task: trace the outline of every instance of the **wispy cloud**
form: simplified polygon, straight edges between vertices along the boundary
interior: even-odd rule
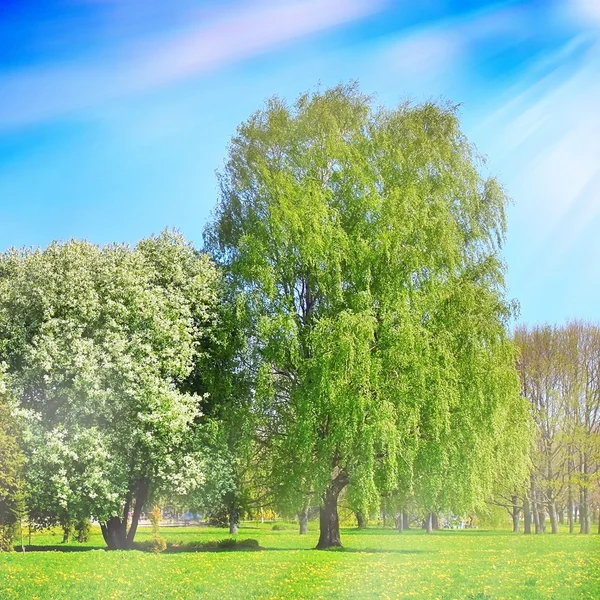
[[[521,166],[514,169],[519,185],[534,191],[529,200],[531,213],[538,215],[536,229],[543,236],[548,235],[565,216],[600,170],[600,115],[597,109],[600,102],[600,43],[582,46],[582,40],[574,40],[555,55],[557,61],[554,69],[516,94],[512,101],[492,116],[486,126],[500,131],[498,149],[504,157],[498,156],[497,162],[510,162],[518,153]],[[562,69],[563,61],[583,46],[585,52],[570,69]],[[524,156],[529,158],[522,162]]]
[[[57,65],[48,65],[0,73],[0,128],[18,127],[52,118],[97,105],[105,101],[153,89],[200,75],[228,64],[275,50],[288,43],[365,17],[381,9],[383,0],[297,0],[287,3],[271,2],[254,3],[226,10],[211,17],[209,22],[193,25],[174,35],[144,41],[117,57],[109,57],[99,60]]]
[[[449,15],[422,23],[382,40],[376,60],[383,70],[405,80],[413,88],[420,88],[425,95],[432,89],[444,92],[456,91],[454,83],[464,75],[470,77],[469,69],[477,68],[489,58],[490,51],[500,54],[505,46],[516,45],[531,36],[530,26],[526,18],[529,13],[520,6],[505,2],[487,4],[482,8]],[[482,45],[486,47],[487,56],[480,55]],[[468,95],[473,95],[470,89]]]
[[[495,140],[493,145],[494,167],[504,173],[510,173],[509,190],[516,202],[509,225],[509,252],[514,255],[511,271],[514,279],[523,278],[529,287],[539,289],[539,300],[552,291],[544,287],[556,284],[553,273],[575,262],[581,271],[590,270],[597,262],[597,255],[581,253],[582,239],[587,239],[600,216],[600,88],[600,37],[585,33],[575,37],[554,52],[541,58],[509,92],[510,101],[493,114],[482,127],[482,135]]]

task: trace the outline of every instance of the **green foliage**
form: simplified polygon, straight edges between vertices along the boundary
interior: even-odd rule
[[[153,531],[153,535],[158,536],[160,529],[160,522],[162,518],[160,507],[157,505],[155,505],[152,510],[149,514],[148,517],[150,521]]]
[[[250,538],[242,540],[238,540],[234,538],[225,538],[211,544],[210,542],[204,545],[205,548],[209,548],[213,545],[216,550],[230,550],[237,549],[256,550],[260,549],[258,541]]]
[[[219,276],[208,256],[196,252],[178,233],[167,232],[142,241],[134,248],[123,245],[100,247],[84,242],[54,243],[44,250],[10,250],[0,256],[0,357],[8,366],[7,382],[20,407],[26,429],[23,442],[29,460],[27,475],[32,517],[41,524],[75,521],[91,517],[103,522],[122,513],[126,498],[137,492],[139,481],[150,481],[156,494],[165,488],[184,495],[203,481],[203,455],[193,444],[195,424],[201,413],[202,396],[179,391],[178,386],[190,373],[204,337],[209,337],[214,324]]]
[[[161,508],[156,504],[148,515],[152,528],[152,540],[147,545],[147,547],[140,549],[146,549],[156,553],[160,553],[166,550],[167,546],[166,539],[160,536],[160,522],[162,518]]]
[[[167,540],[163,537],[157,535],[153,535],[152,539],[148,539],[140,542],[136,542],[134,546],[135,549],[147,552],[151,552],[157,554],[164,552],[167,548]]]
[[[511,525],[510,517],[505,508],[493,505],[489,505],[485,510],[481,511],[478,515],[478,523],[480,528],[487,529],[508,529]]]
[[[260,440],[269,447],[271,485],[282,512],[297,512],[312,497],[317,504],[334,479],[349,480],[352,505],[366,512],[377,508],[381,491],[414,490],[423,506],[456,509],[482,504],[491,491],[499,463],[506,463],[505,438],[509,437],[517,472],[527,451],[522,425],[527,419],[526,404],[520,401],[512,345],[505,331],[512,310],[503,293],[503,265],[499,254],[505,226],[505,196],[498,182],[480,175],[480,160],[461,131],[455,107],[432,103],[381,110],[353,84],[301,96],[291,107],[275,97],[239,127],[220,178],[221,194],[214,221],[206,231],[207,245],[246,306],[250,339],[258,359],[254,403],[265,421]],[[506,420],[516,422],[518,434],[509,429]]]
[[[257,412],[252,410],[252,400],[254,385],[252,346],[247,336],[249,315],[243,302],[236,295],[227,278],[223,278],[218,289],[218,303],[216,309],[216,326],[209,337],[203,340],[202,351],[196,357],[192,371],[181,385],[183,391],[206,396],[203,406],[203,416],[201,426],[197,428],[195,442],[205,456],[203,482],[189,495],[180,500],[181,505],[196,510],[206,516],[210,522],[226,524],[232,515],[255,508],[254,498],[260,494],[259,471],[257,466],[261,457],[255,442],[255,434],[258,427]]]
[[[75,531],[77,535],[77,542],[82,543],[88,542],[90,534],[91,529],[91,525],[88,519],[80,519],[75,525]]]

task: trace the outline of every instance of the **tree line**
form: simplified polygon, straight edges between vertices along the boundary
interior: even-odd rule
[[[573,321],[563,326],[551,326],[517,327],[513,335],[519,351],[517,366],[520,375],[522,395],[530,401],[535,436],[532,448],[529,478],[516,488],[505,487],[496,500],[507,507],[513,519],[513,529],[519,532],[521,515],[525,533],[544,533],[548,519],[551,533],[556,533],[560,523],[566,522],[572,534],[578,521],[580,533],[590,533],[592,518],[596,516],[600,533],[600,353],[600,327],[591,323]]]
[[[74,240],[40,249],[9,250],[0,256],[0,359],[5,389],[0,406],[0,529],[6,541],[23,519],[38,527],[62,525],[66,538],[74,526],[82,537],[91,518],[100,524],[108,549],[131,548],[143,509],[156,499],[199,510],[235,530],[242,514],[268,506],[285,515],[298,515],[301,533],[311,510],[318,510],[320,526],[318,549],[341,545],[337,503],[342,495],[364,520],[384,505],[404,527],[409,509],[424,516],[432,529],[437,513],[474,511],[505,492],[528,499],[535,509],[563,492],[547,482],[548,466],[532,449],[532,440],[546,453],[524,368],[527,352],[519,354],[508,328],[515,308],[506,298],[501,250],[505,232],[505,194],[497,180],[483,175],[483,161],[461,131],[456,106],[436,103],[380,108],[353,83],[300,96],[292,105],[274,97],[238,128],[219,176],[219,199],[199,250],[170,230],[134,245],[98,245]],[[577,425],[565,446],[571,477],[564,490],[585,490],[588,506],[598,457],[582,442],[586,425]]]

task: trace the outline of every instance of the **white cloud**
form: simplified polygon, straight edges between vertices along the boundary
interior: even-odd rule
[[[243,8],[231,9],[214,16],[209,22],[193,26],[172,37],[155,39],[136,45],[135,49],[116,60],[112,58],[100,61],[40,67],[0,73],[0,128],[15,127],[51,118],[99,104],[104,101],[130,94],[141,92],[207,72],[221,66],[274,50],[291,41],[360,19],[379,10],[382,5],[381,0],[298,0],[285,3],[273,1],[247,4]]]
[[[597,24],[600,25],[600,0],[572,0],[570,4],[574,9],[576,16],[579,16],[583,22],[589,25],[589,21],[590,19]]]
[[[397,74],[412,78],[419,77],[426,77],[431,79],[439,76],[446,66],[454,62],[462,50],[462,42],[457,33],[451,30],[424,30],[408,35],[385,49],[380,59],[386,66],[390,73]]]

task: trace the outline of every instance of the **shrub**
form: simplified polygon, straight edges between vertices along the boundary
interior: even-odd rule
[[[166,539],[159,535],[160,527],[160,522],[162,515],[159,505],[155,505],[149,515],[149,519],[152,525],[153,537],[149,544],[148,549],[155,553],[160,553],[165,551],[167,547]]]
[[[4,525],[0,523],[0,552],[9,552],[13,550],[13,545],[18,533],[19,525],[18,523],[8,524],[10,525]]]
[[[215,544],[215,549],[222,550],[247,549],[260,549],[259,542],[255,539],[237,540],[233,538],[227,538],[219,540]]]
[[[88,542],[89,538],[91,527],[90,521],[86,519],[82,519],[77,522],[75,526],[75,530],[77,534],[77,538],[78,542],[83,543]]]
[[[165,551],[167,547],[167,542],[165,538],[161,536],[155,536],[151,542],[151,551],[155,553],[160,553]]]
[[[167,542],[165,538],[160,536],[156,536],[149,540],[145,540],[141,542],[137,542],[134,544],[134,548],[141,551],[157,553],[157,554],[163,552],[167,549]]]

